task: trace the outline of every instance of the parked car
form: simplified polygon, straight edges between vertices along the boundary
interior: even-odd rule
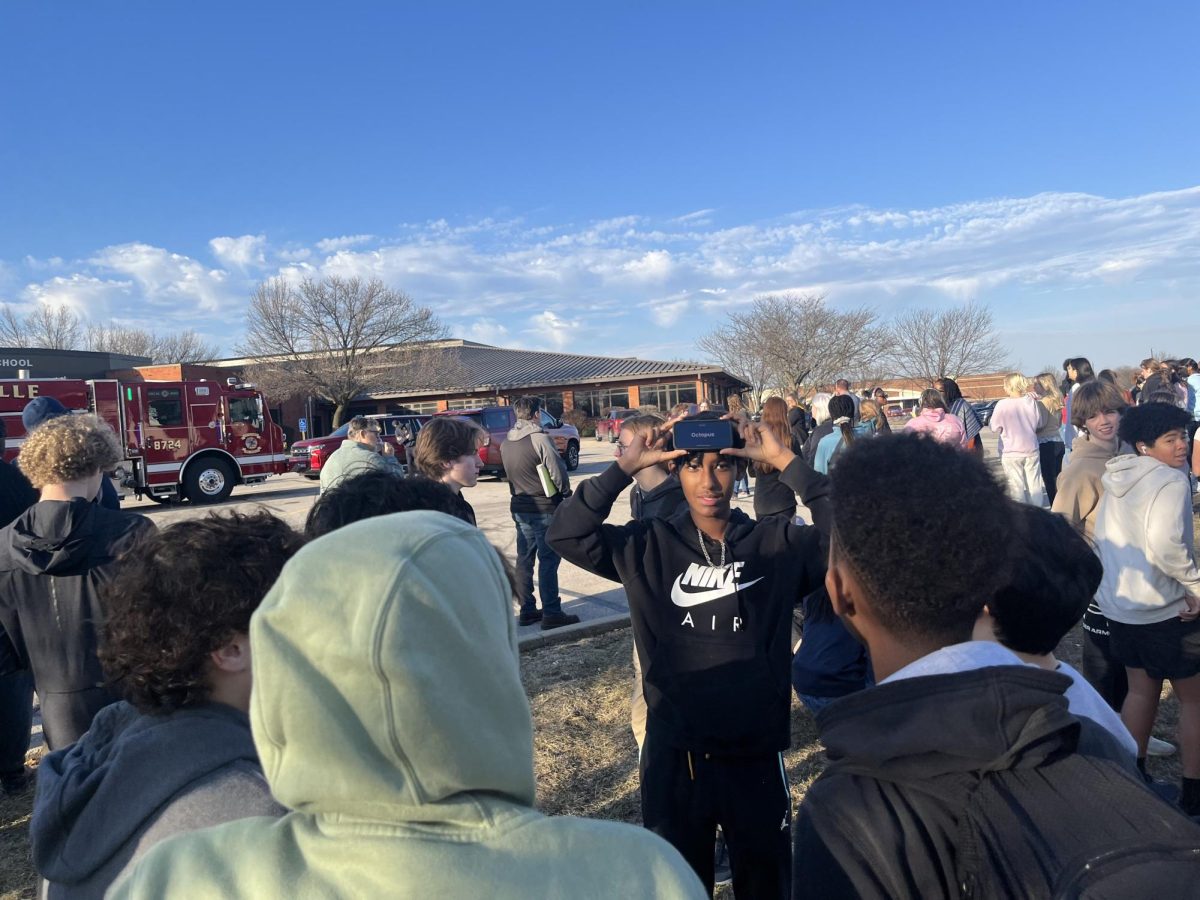
[[[608,415],[596,422],[595,440],[600,441],[606,438],[612,443],[617,442],[620,430],[625,419],[637,416],[640,412],[636,409],[622,408],[614,408],[609,411]]]
[[[996,400],[990,400],[986,401],[976,401],[971,404],[978,416],[982,425],[986,426],[990,424],[990,418],[998,401]]]
[[[436,413],[437,416],[457,416],[476,422],[489,434],[489,442],[479,452],[483,473],[503,476],[504,470],[500,452],[500,445],[516,422],[515,412],[510,405],[475,409],[451,410]],[[552,438],[569,471],[575,471],[579,464],[580,436],[577,427],[567,424],[543,410],[539,412],[541,426]]]
[[[311,479],[319,479],[322,465],[328,457],[340,447],[348,432],[349,422],[345,422],[330,434],[320,438],[314,438],[296,442],[291,445],[289,464],[290,470]],[[382,439],[396,448],[398,458],[404,465],[406,456],[396,435],[406,429],[414,439],[422,425],[431,418],[427,415],[397,414],[373,414],[365,417],[378,423]]]

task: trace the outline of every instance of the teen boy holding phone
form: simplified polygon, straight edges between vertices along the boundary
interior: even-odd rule
[[[787,897],[789,887],[791,803],[781,753],[790,745],[790,638],[793,606],[824,582],[830,516],[827,480],[779,443],[766,427],[741,419],[735,436],[728,420],[697,416],[671,422],[677,450],[664,451],[665,431],[636,436],[606,472],[585,482],[557,511],[547,536],[555,551],[582,568],[623,584],[628,596],[636,651],[641,661],[648,712],[647,733],[640,760],[643,822],[679,850],[711,892],[715,825],[721,824],[729,848],[734,890],[739,899]],[[798,526],[783,517],[756,521],[730,506],[737,465],[737,457],[770,463],[810,509],[816,526]],[[669,517],[614,526],[603,524],[615,501],[639,470],[675,458],[686,505]]]

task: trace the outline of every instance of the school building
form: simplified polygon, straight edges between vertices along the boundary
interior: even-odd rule
[[[663,411],[680,402],[724,403],[729,394],[747,391],[751,385],[715,365],[693,362],[666,362],[630,358],[502,348],[465,340],[447,340],[428,345],[431,349],[453,355],[465,382],[450,390],[413,389],[363,396],[351,403],[347,415],[403,412],[426,413],[509,404],[520,395],[540,396],[547,411],[558,417],[568,410],[578,410],[590,417],[602,417],[610,408],[656,407]],[[309,435],[323,435],[331,430],[333,406],[316,398],[296,397],[283,402],[273,409],[273,416],[291,434],[301,417],[308,419]],[[207,362],[204,367],[231,370],[239,374],[256,361],[250,357]]]

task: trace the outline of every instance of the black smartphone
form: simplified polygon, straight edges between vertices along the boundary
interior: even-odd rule
[[[693,451],[698,450],[715,451],[734,447],[733,424],[730,420],[712,419],[685,419],[675,424],[673,431],[673,444],[675,449]]]

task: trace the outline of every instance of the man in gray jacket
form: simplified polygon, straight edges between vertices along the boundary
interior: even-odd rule
[[[363,416],[356,416],[350,420],[346,439],[322,466],[320,474],[320,493],[327,491],[343,480],[367,471],[378,470],[388,471],[398,476],[404,472],[392,446],[381,439],[377,424]]]
[[[567,469],[551,437],[539,425],[540,399],[535,397],[524,396],[512,403],[517,421],[501,445],[501,456],[511,493],[510,511],[517,528],[518,574],[521,597],[519,625],[530,625],[540,621],[543,631],[579,622],[579,616],[562,612],[558,586],[558,568],[561,557],[547,544],[545,536],[556,508],[570,492]],[[535,558],[538,564],[538,587],[542,608],[537,608],[533,591],[533,574]]]

